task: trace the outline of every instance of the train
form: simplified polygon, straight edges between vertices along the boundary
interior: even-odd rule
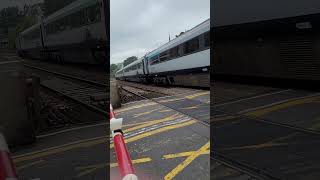
[[[208,19],[165,44],[146,54],[142,57],[117,71],[115,75],[116,79],[145,83],[153,83],[159,85],[172,85],[185,86],[210,87],[210,19]]]
[[[320,32],[320,8],[320,1],[313,0],[299,1],[282,0],[275,2],[265,0],[261,1],[247,0],[241,1],[231,0],[221,1],[215,1],[213,12],[214,18],[212,26],[215,36],[214,41],[213,64],[213,70],[215,77],[232,78],[237,77],[277,80],[290,80],[299,81],[320,80]]]
[[[45,18],[44,18],[38,23],[30,27],[19,34],[16,39],[16,48],[17,50],[18,56],[44,60],[51,60],[60,63],[73,63],[96,64],[108,64],[106,60],[108,56],[107,47],[106,24],[105,5],[103,0],[77,0]]]

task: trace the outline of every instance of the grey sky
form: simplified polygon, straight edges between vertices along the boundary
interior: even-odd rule
[[[210,0],[111,0],[111,29],[110,33],[111,39],[111,63],[118,63],[131,56],[136,56],[141,57],[147,52],[167,42],[170,33],[171,39],[181,32],[190,29],[204,21],[210,17]]]

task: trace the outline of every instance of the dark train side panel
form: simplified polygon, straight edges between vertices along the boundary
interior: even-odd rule
[[[266,77],[290,79],[309,80],[320,80],[320,29],[320,13],[300,16],[247,23],[230,25],[226,26],[214,27],[215,38],[214,41],[214,70],[215,74],[226,75],[236,75]]]

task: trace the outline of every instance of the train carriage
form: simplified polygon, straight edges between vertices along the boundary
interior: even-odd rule
[[[116,73],[116,78],[139,82],[149,82],[157,84],[192,86],[203,87],[209,87],[210,79],[210,26],[210,19],[209,19],[158,48],[148,53],[142,58],[124,67]]]
[[[59,62],[86,63],[87,64],[101,64],[106,63],[107,51],[107,46],[104,5],[102,0],[77,0],[42,20],[41,23],[34,25],[20,34],[17,41],[18,52],[20,55],[34,58],[49,59]]]
[[[154,83],[163,83],[176,85],[197,86],[209,86],[209,79],[210,57],[210,21],[209,19],[195,27],[176,38],[166,44],[151,52],[146,55],[146,58],[148,62],[148,68],[149,76],[153,78]]]

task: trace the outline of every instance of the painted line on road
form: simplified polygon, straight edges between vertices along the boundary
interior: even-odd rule
[[[133,117],[136,118],[141,116],[150,114],[155,111],[158,111],[164,108],[162,107],[154,109],[152,109],[152,110],[140,113],[134,114]]]
[[[190,156],[198,151],[187,151],[189,152],[185,152],[173,154],[164,155],[162,159],[170,159],[182,157],[186,157]],[[205,150],[207,151],[203,151],[199,154],[201,155],[210,154],[210,150]]]
[[[204,152],[208,150],[210,147],[210,142],[208,142],[204,145],[198,150],[192,153],[191,154],[188,158],[177,166],[163,178],[166,180],[170,180],[172,179],[185,169],[188,165],[192,162]]]
[[[106,163],[102,163],[98,164],[90,165],[86,166],[76,167],[75,170],[79,171],[83,171],[77,175],[77,177],[81,177],[88,174],[92,173],[97,170],[108,167],[108,164]],[[197,151],[189,151],[187,152],[183,152],[174,154],[170,154],[164,155],[162,159],[166,160],[175,158],[186,157],[193,155],[195,153],[197,153]],[[132,163],[135,164],[140,164],[150,162],[153,160],[149,157],[144,157],[146,158],[141,158],[132,160]],[[201,155],[210,154],[210,150],[204,150],[206,151],[201,151],[199,155]],[[118,163],[110,163],[110,164],[109,168],[113,168],[118,166]]]
[[[69,143],[62,145],[48,148],[41,150],[23,154],[21,155],[13,156],[13,159],[14,163],[18,163],[26,161],[44,157],[60,153],[74,149],[79,148],[83,148],[92,146],[104,143],[107,143],[108,139],[107,140],[107,136],[99,136],[101,137],[92,138],[84,140],[75,141],[71,143]]]
[[[23,154],[21,155],[13,156],[13,159],[14,163],[20,163],[26,161],[45,157],[51,155],[57,154],[71,150],[78,148],[85,148],[104,143],[108,143],[108,137],[106,136],[102,136],[100,137],[92,138],[84,140],[77,141],[70,143],[41,150]],[[134,137],[126,139],[127,144],[128,143],[136,141],[150,136],[164,132],[175,129],[191,125],[197,122],[196,120],[192,120],[187,122],[175,125],[165,127],[151,131],[141,134],[138,135]],[[112,144],[110,144],[110,148],[112,148],[115,146]]]
[[[213,108],[222,106],[227,105],[233,104],[235,103],[242,102],[248,100],[250,100],[258,98],[272,95],[279,94],[285,92],[291,91],[293,89],[285,89],[287,90],[283,90],[275,92],[268,93],[255,96],[246,98],[233,101],[219,104],[213,106]]]
[[[137,109],[149,106],[158,105],[158,103],[152,102],[148,103],[140,104],[134,106],[122,108],[123,109],[119,109],[115,111],[116,114],[120,114],[127,111],[135,109]],[[202,93],[197,93],[192,95],[188,95],[184,97],[180,98],[176,98],[165,100],[160,100],[159,103],[163,103],[175,101],[189,99],[193,99],[200,96],[210,94],[210,92],[200,92]],[[172,97],[174,97],[173,95]]]
[[[130,138],[126,139],[125,140],[126,143],[128,143],[136,141],[150,136],[154,135],[171,130],[183,127],[192,125],[193,124],[197,123],[197,121],[195,120],[191,120],[184,123],[168,126],[158,129],[140,134]],[[110,149],[113,148],[114,148],[114,144],[110,144]]]
[[[68,132],[79,130],[89,128],[100,126],[107,126],[107,122],[102,123],[96,124],[83,126],[67,129],[51,133],[41,135],[37,136],[38,139],[47,137],[52,136],[59,134],[65,133]]]
[[[36,165],[40,164],[46,161],[42,160],[38,160],[40,161],[37,161],[23,165],[19,166],[18,165],[16,169],[18,170],[16,171],[21,171],[22,170],[30,167]]]
[[[97,170],[108,167],[108,164],[104,163],[99,164],[93,165],[78,167],[75,169],[78,171],[83,171],[81,172],[77,175],[78,178],[86,175],[92,173]],[[147,157],[148,158],[143,158],[132,160],[132,163],[135,164],[139,164],[149,162],[153,161],[152,160],[151,158]],[[118,163],[111,163],[110,166],[110,168],[117,167],[118,165]]]

